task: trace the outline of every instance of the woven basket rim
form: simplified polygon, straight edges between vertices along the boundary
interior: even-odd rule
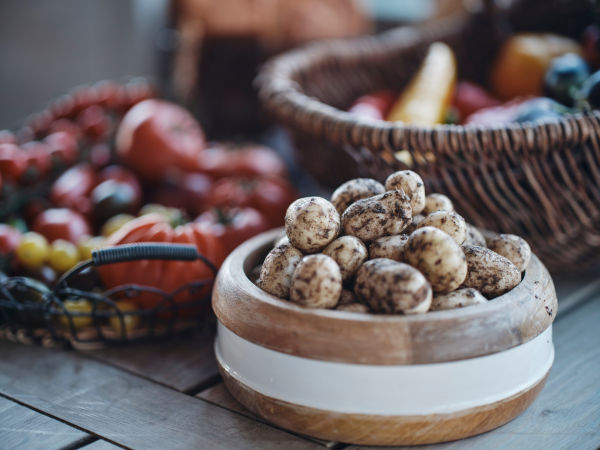
[[[456,15],[424,26],[404,26],[379,34],[346,39],[334,39],[310,43],[286,52],[268,60],[261,69],[256,79],[260,100],[267,110],[286,124],[315,136],[325,136],[338,144],[382,148],[402,148],[412,146],[402,144],[424,139],[438,142],[464,140],[466,136],[472,136],[481,142],[483,134],[486,142],[505,142],[497,146],[504,148],[510,147],[509,143],[519,142],[522,150],[531,151],[551,151],[555,148],[569,147],[586,138],[600,122],[600,110],[564,114],[559,120],[516,123],[501,123],[490,125],[468,124],[440,124],[432,126],[415,125],[361,117],[327,104],[305,93],[302,86],[293,78],[301,72],[307,72],[325,59],[343,61],[368,58],[370,52],[378,55],[412,49],[444,38],[448,34],[459,31],[468,25],[470,19],[464,15]]]

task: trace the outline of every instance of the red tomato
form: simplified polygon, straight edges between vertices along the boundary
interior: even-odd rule
[[[129,185],[135,194],[133,201],[133,203],[139,205],[142,199],[142,188],[138,177],[131,171],[119,165],[112,165],[106,167],[99,172],[98,177],[99,183],[109,180],[114,180]]]
[[[359,97],[352,105],[348,111],[352,113],[364,117],[375,119],[384,120],[398,96],[396,92],[385,90],[377,91],[370,94]]]
[[[216,178],[235,176],[244,176],[248,177],[259,176],[285,176],[286,172],[285,164],[275,151],[267,147],[254,144],[240,145],[238,146],[230,144],[221,144],[211,147],[202,152],[197,159],[198,165],[198,171],[205,173]]]
[[[85,235],[92,235],[92,230],[86,219],[80,214],[70,209],[64,208],[58,208],[54,209],[48,209],[39,214],[33,221],[32,230],[44,236],[50,243],[57,239],[63,239],[71,242],[75,244]]]
[[[219,238],[227,253],[233,251],[239,244],[260,233],[269,229],[269,223],[262,213],[253,208],[244,207],[246,208],[215,208],[205,212],[198,217],[195,222],[206,226],[213,234]]]
[[[73,109],[75,105],[74,98],[69,94],[65,94],[60,97],[54,101],[50,107],[50,111],[53,116],[58,119],[68,117],[73,114]]]
[[[111,157],[111,151],[109,145],[105,143],[99,142],[101,143],[96,143],[90,148],[89,153],[89,159],[91,164],[97,169],[104,167],[110,163]]]
[[[268,221],[270,226],[274,227],[283,225],[286,211],[289,204],[297,198],[297,193],[291,184],[285,179],[278,177],[264,177],[255,179],[237,178],[225,178],[218,180],[213,186],[208,196],[208,202],[215,207],[229,207],[234,206],[255,208],[264,214]]]
[[[178,105],[162,100],[150,99],[137,104],[127,112],[117,131],[116,144],[118,155],[125,164],[129,166],[143,177],[152,180],[160,179],[169,169],[178,169],[186,171],[190,171],[196,168],[198,156],[206,146],[203,132],[199,124],[190,113]]]
[[[106,114],[102,107],[95,105],[91,105],[82,111],[77,117],[77,121],[83,132],[87,137],[95,140],[99,140],[106,136],[110,128],[110,123]]]
[[[56,120],[50,124],[49,129],[50,133],[62,132],[66,132],[68,134],[72,135],[75,139],[79,139],[81,135],[81,131],[80,127],[70,120],[65,118],[60,119]]]
[[[26,156],[20,148],[14,144],[7,143],[3,144],[0,144],[0,172],[5,178],[16,181],[22,176],[27,166]]]
[[[39,141],[30,141],[22,145],[22,148],[27,158],[27,168],[35,168],[37,175],[44,175],[50,170],[51,166],[49,151],[49,147],[45,144]]]
[[[461,81],[457,83],[452,104],[459,112],[461,118],[465,118],[475,112],[481,109],[497,106],[501,104],[499,100],[495,98],[479,85],[468,81]]]
[[[50,147],[50,155],[58,157],[66,164],[71,164],[77,159],[77,142],[74,136],[66,132],[56,132],[47,136],[43,141]]]
[[[21,238],[21,232],[15,228],[4,223],[0,223],[0,255],[6,255],[13,252],[19,243]]]
[[[50,193],[50,199],[55,205],[73,209],[85,215],[91,214],[91,202],[89,195],[92,190],[98,181],[94,170],[88,163],[81,163],[67,170],[53,183]]]
[[[213,274],[209,267],[201,261],[142,260],[138,261],[106,265],[99,268],[101,278],[105,285],[110,288],[126,284],[133,284],[155,287],[167,292],[171,292],[184,285],[194,281],[212,279]],[[116,246],[124,244],[140,242],[157,242],[187,244],[194,244],[200,253],[208,259],[218,268],[224,260],[225,253],[218,239],[200,225],[191,223],[173,228],[165,220],[164,216],[157,214],[149,214],[130,221],[109,237],[106,246]],[[132,299],[142,308],[153,308],[163,299],[148,292]],[[174,298],[177,303],[192,300],[194,295],[186,291],[181,293]],[[209,292],[204,289],[199,293],[194,294],[202,296]]]

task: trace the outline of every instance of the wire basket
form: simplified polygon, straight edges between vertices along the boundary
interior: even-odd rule
[[[480,228],[515,233],[527,238],[546,265],[556,271],[578,268],[600,260],[600,111],[566,116],[557,122],[477,126],[442,125],[429,128],[362,118],[345,111],[356,98],[363,94],[384,88],[402,89],[419,65],[432,41],[444,41],[454,48],[463,77],[480,81],[499,43],[509,30],[544,30],[573,35],[578,26],[590,19],[590,2],[580,0],[524,1],[504,2],[511,7],[498,11],[497,3],[489,0],[481,14],[456,16],[419,28],[404,27],[375,37],[318,43],[278,56],[265,65],[257,81],[263,105],[291,130],[301,163],[321,181],[334,186],[352,177],[369,176],[382,180],[393,171],[409,168],[398,152],[409,153],[413,163],[410,167],[422,176],[429,190],[450,195],[459,211]]]
[[[149,243],[138,243],[96,250],[92,253],[92,258],[79,264],[62,276],[52,288],[37,280],[20,276],[0,278],[0,337],[23,343],[37,343],[45,346],[68,345],[80,349],[89,349],[110,345],[163,338],[197,327],[205,321],[210,308],[211,289],[217,270],[210,260],[201,255],[193,245]],[[102,265],[149,259],[190,261],[201,260],[210,270],[213,276],[186,284],[170,293],[153,287],[130,284],[103,290],[96,269]],[[134,305],[136,298],[145,293],[149,293],[160,299],[153,308],[125,308],[121,305]],[[176,301],[177,296],[185,293],[191,300],[183,302]]]

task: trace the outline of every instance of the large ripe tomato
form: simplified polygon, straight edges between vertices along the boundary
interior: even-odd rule
[[[32,226],[32,230],[44,236],[50,243],[57,239],[63,239],[76,244],[84,236],[93,234],[90,226],[86,219],[80,214],[73,210],[66,208],[57,208],[53,209],[48,209],[39,214],[34,220]]]
[[[144,260],[140,261],[112,264],[100,267],[99,272],[102,280],[107,287],[111,288],[126,284],[134,284],[158,288],[166,292],[171,292],[184,285],[195,281],[212,279],[214,275],[208,266],[201,261]],[[152,213],[130,221],[109,237],[105,246],[115,246],[125,244],[141,242],[153,242],[187,244],[192,244],[196,246],[199,252],[207,258],[218,268],[224,260],[225,252],[218,239],[205,228],[198,224],[190,223],[173,228],[162,215]],[[155,306],[163,299],[159,296],[146,293],[132,299],[142,308],[151,308]],[[184,292],[174,298],[177,303],[192,300],[191,296],[188,292]],[[204,290],[199,295],[204,295],[208,292]]]
[[[297,198],[298,194],[291,184],[285,179],[278,177],[263,177],[254,179],[242,178],[222,178],[214,184],[208,196],[208,202],[214,207],[251,207],[255,208],[264,214],[272,228],[283,225],[286,211],[289,204]]]
[[[224,144],[218,143],[213,145],[201,153],[198,158],[198,170],[211,176],[217,178],[235,176],[244,176],[248,177],[259,176],[286,176],[286,170],[285,164],[275,151],[267,147],[255,144],[236,145],[232,144]]]
[[[180,106],[163,100],[149,99],[139,103],[129,110],[119,126],[116,137],[116,144],[118,155],[122,161],[146,179],[155,180],[160,178],[170,169],[179,169],[187,172],[196,168],[198,155],[205,147],[204,134],[199,124],[190,113]]]
[[[244,208],[217,208],[204,212],[194,221],[210,229],[211,233],[219,238],[223,246],[228,254],[243,242],[260,233],[269,229],[269,223],[262,213],[253,208],[246,207]]]
[[[89,195],[92,190],[98,181],[94,170],[88,163],[81,163],[67,170],[53,183],[50,193],[50,198],[54,205],[73,209],[85,215],[91,214],[91,202]]]

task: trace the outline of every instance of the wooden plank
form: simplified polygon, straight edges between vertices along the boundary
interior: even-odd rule
[[[97,440],[89,444],[82,447],[81,446],[81,450],[118,450],[122,448],[122,447],[113,444],[109,442],[102,439],[97,439]]]
[[[30,450],[41,449],[47,450],[58,449],[69,446],[73,446],[84,443],[86,439],[93,439],[88,433],[75,428],[0,396],[0,447],[4,449],[26,449]]]
[[[299,449],[304,448],[322,448],[317,445],[243,416],[218,407],[195,397],[189,396],[70,351],[51,349],[0,342],[0,393],[108,440],[127,447],[148,449],[209,448],[213,449],[260,448],[270,449],[277,448]]]
[[[196,396],[216,405],[243,415],[258,421],[265,422],[262,418],[254,414],[233,398],[226,388],[224,384],[221,382],[201,392]],[[337,445],[339,443],[332,441],[325,441],[320,439],[309,437],[306,438],[326,447],[331,448]]]
[[[600,322],[600,295],[581,305],[562,320],[557,321],[554,328],[554,340],[556,352],[556,359],[545,388],[530,408],[513,421],[498,429],[482,435],[452,443],[419,447],[419,450],[428,449],[469,449],[496,448],[569,449],[573,448],[590,449],[597,448],[600,441],[600,335],[597,328]],[[347,450],[355,450],[369,448],[353,446]]]
[[[92,351],[86,353],[96,359],[173,388],[180,391],[195,393],[212,380],[216,382],[218,371],[214,354],[215,323],[206,323],[202,330],[165,341],[106,348]]]

